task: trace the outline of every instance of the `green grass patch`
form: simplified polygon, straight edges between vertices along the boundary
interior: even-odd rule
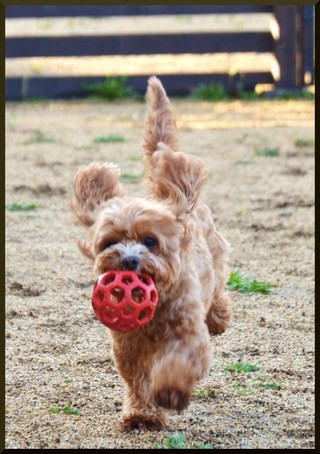
[[[70,406],[65,406],[60,410],[56,407],[51,407],[48,411],[52,414],[59,414],[61,413],[71,415],[75,415],[79,416],[81,413],[79,409],[76,409]]]
[[[251,392],[250,388],[246,385],[242,383],[238,382],[233,385],[234,392],[235,391],[237,394],[242,395],[250,395],[251,393]]]
[[[60,140],[56,138],[52,137],[50,137],[39,134],[32,137],[28,140],[23,143],[26,144],[32,144],[36,143],[47,144],[51,144],[60,142]]]
[[[33,97],[27,98],[23,101],[30,104],[34,104],[45,103],[49,102],[48,98],[42,97],[38,96],[40,97]]]
[[[126,77],[107,77],[104,81],[92,84],[84,84],[81,88],[91,96],[100,99],[107,100],[111,101],[124,99],[129,98],[134,98],[139,99],[140,97],[132,88],[126,85],[127,79]]]
[[[142,174],[138,175],[137,175],[126,173],[120,175],[120,179],[124,182],[129,183],[137,183],[141,180],[143,176]]]
[[[37,209],[38,207],[37,205],[33,203],[31,204],[22,204],[12,203],[14,204],[10,204],[6,205],[6,209],[9,211],[13,212],[22,211],[33,211]]]
[[[220,101],[232,99],[255,100],[260,97],[253,91],[244,90],[241,83],[232,83],[233,87],[226,86],[219,84],[212,83],[214,84],[199,84],[188,96],[190,99],[208,101]],[[231,79],[234,76],[230,76]]]
[[[76,409],[70,406],[65,406],[62,410],[63,413],[66,414],[76,415],[80,415],[81,413],[79,409]]]
[[[259,95],[253,91],[249,91],[239,90],[238,95],[240,99],[245,100],[255,100],[259,99]]]
[[[254,364],[253,364],[246,362],[235,362],[227,365],[223,370],[226,371],[233,373],[247,373],[256,371],[260,370],[260,367]]]
[[[247,212],[248,211],[244,208],[240,208],[236,211],[236,215],[242,217],[240,216],[244,216]]]
[[[126,140],[123,137],[115,135],[110,135],[106,136],[101,136],[94,138],[93,142],[94,144],[113,143],[122,143]]]
[[[270,389],[273,390],[280,391],[284,389],[281,385],[275,382],[268,383],[264,383],[263,380],[260,379],[259,382],[254,385],[254,388]]]
[[[209,391],[205,390],[194,390],[192,394],[196,396],[201,396],[201,397],[205,396],[205,397],[209,396],[210,392],[209,394]]]
[[[313,140],[305,139],[296,139],[295,142],[295,146],[299,148],[309,147],[313,147],[314,146],[314,142]]]
[[[242,293],[252,293],[256,292],[265,294],[269,294],[274,286],[265,282],[256,280],[254,277],[249,276],[245,276],[240,270],[236,270],[230,274],[229,279],[227,283],[227,287],[231,290],[236,290]]]
[[[182,433],[176,433],[174,434],[166,437],[164,444],[158,444],[153,447],[156,449],[213,449],[213,446],[209,443],[201,443],[195,446],[190,446],[185,443],[186,438],[184,434]]]
[[[253,160],[238,160],[234,162],[234,165],[248,165],[255,164],[255,161]]]
[[[281,100],[300,100],[298,99],[307,100],[314,100],[315,98],[315,94],[310,91],[306,88],[301,89],[303,90],[295,90],[277,89],[275,93],[272,95],[272,99]]]
[[[279,155],[279,152],[277,148],[262,148],[260,149],[256,149],[255,151],[255,155],[257,156],[274,157]]]
[[[224,87],[224,86],[217,84],[200,84],[189,96],[190,99],[198,100],[213,101],[219,101],[224,100],[229,98],[228,92],[227,91]]]
[[[59,412],[59,411],[57,407],[52,407],[49,409],[49,413],[54,414],[58,414]]]

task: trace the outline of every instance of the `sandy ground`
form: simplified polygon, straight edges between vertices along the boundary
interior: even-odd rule
[[[94,161],[116,161],[122,168],[124,183],[133,194],[143,194],[141,151],[141,131],[146,107],[141,103],[54,102],[6,104],[6,203],[36,203],[37,210],[26,212],[6,212],[6,448],[152,448],[174,432],[184,432],[188,444],[211,443],[216,448],[314,448],[314,194],[313,103],[309,101],[200,103],[174,100],[180,131],[181,149],[202,157],[210,171],[210,179],[204,192],[218,228],[231,244],[230,270],[240,269],[247,274],[276,285],[271,295],[232,293],[234,319],[232,327],[224,334],[211,340],[214,353],[209,377],[198,385],[188,409],[181,414],[171,414],[168,429],[158,432],[122,434],[118,426],[124,389],[111,357],[109,341],[104,327],[95,318],[89,300],[94,279],[90,263],[78,252],[75,239],[85,235],[68,210],[73,178],[78,166]],[[256,372],[232,374],[223,368],[235,361],[246,361],[259,367]],[[95,138],[112,134],[124,137],[124,143],[93,144]],[[256,148],[278,148],[279,156],[255,156]],[[69,405],[81,414],[66,414],[61,410]],[[137,176],[134,181],[125,178],[125,174]],[[59,411],[55,415],[49,411],[53,406]],[[297,139],[308,142],[298,147]]]

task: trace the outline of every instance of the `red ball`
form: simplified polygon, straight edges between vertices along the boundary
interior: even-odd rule
[[[141,327],[150,321],[155,311],[158,300],[158,294],[153,281],[150,276],[145,274],[141,275],[131,271],[108,271],[98,277],[93,289],[91,301],[95,314],[99,321],[111,329],[122,332],[127,332],[132,331]]]

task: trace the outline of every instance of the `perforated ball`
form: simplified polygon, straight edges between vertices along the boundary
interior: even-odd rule
[[[128,332],[140,328],[150,321],[155,311],[158,300],[158,294],[153,281],[149,275],[140,275],[131,271],[109,271],[99,276],[94,285],[91,300],[94,312],[99,321],[111,329],[122,332]]]

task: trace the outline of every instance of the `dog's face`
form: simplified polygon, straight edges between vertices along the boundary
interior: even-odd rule
[[[159,290],[166,290],[176,282],[181,270],[180,247],[183,230],[181,223],[177,221],[175,215],[163,204],[138,198],[116,197],[104,203],[98,212],[96,220],[91,229],[92,234],[90,247],[94,262],[94,270],[100,274],[110,270],[131,270],[141,274],[147,274],[151,276]]]

